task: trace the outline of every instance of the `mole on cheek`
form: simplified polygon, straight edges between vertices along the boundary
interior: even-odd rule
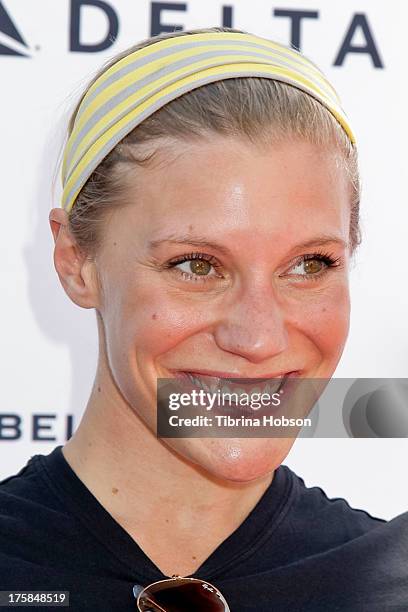
[[[156,313],[153,313],[151,318],[155,320],[159,317],[158,316]]]
[[[118,492],[118,488],[114,487],[112,489],[112,493],[115,494],[119,493]]]

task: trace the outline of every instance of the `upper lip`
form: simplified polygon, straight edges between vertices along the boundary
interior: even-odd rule
[[[261,382],[276,378],[281,378],[297,371],[298,370],[288,370],[272,373],[264,374],[261,376],[243,376],[235,372],[229,372],[201,369],[199,370],[183,370],[182,372],[194,375],[200,375],[214,377],[230,381],[251,384],[258,382]]]

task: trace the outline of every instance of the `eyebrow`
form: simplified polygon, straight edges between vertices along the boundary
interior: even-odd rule
[[[218,243],[209,240],[205,237],[199,236],[192,236],[187,234],[183,235],[175,235],[173,234],[166,237],[160,239],[149,241],[149,248],[153,250],[159,247],[162,243],[179,244],[186,244],[195,246],[200,247],[207,247],[216,250],[225,255],[230,254],[230,250],[226,247]]]
[[[189,245],[213,249],[225,255],[230,255],[231,253],[229,249],[223,245],[209,240],[205,236],[189,235],[187,234],[179,235],[172,234],[159,239],[149,241],[148,245],[151,250],[155,250],[164,243],[183,245]],[[297,244],[292,247],[291,252],[303,249],[320,246],[325,246],[329,244],[336,244],[344,248],[348,248],[350,244],[336,235],[322,234],[303,242]]]

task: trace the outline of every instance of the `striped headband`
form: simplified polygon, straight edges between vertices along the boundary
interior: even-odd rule
[[[62,171],[63,192],[62,197],[62,206],[67,212],[71,210],[80,191],[98,165],[120,141],[145,119],[172,100],[185,93],[208,83],[235,77],[263,77],[287,83],[307,93],[324,105],[342,126],[353,144],[355,140],[354,135],[336,92],[319,69],[309,60],[297,51],[280,44],[251,34],[230,32],[211,32],[164,38],[133,52],[113,64],[90,86],[79,107],[72,131],[65,146]]]

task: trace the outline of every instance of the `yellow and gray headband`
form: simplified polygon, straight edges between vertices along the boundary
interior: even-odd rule
[[[355,138],[336,92],[319,69],[303,55],[285,46],[251,34],[230,32],[211,32],[165,38],[129,54],[112,65],[94,82],[85,95],[78,110],[72,132],[65,146],[62,171],[63,194],[62,206],[67,212],[71,210],[80,191],[98,165],[120,141],[145,119],[172,100],[200,86],[221,80],[237,77],[265,77],[290,84],[312,96],[324,105],[338,121],[354,144]]]

